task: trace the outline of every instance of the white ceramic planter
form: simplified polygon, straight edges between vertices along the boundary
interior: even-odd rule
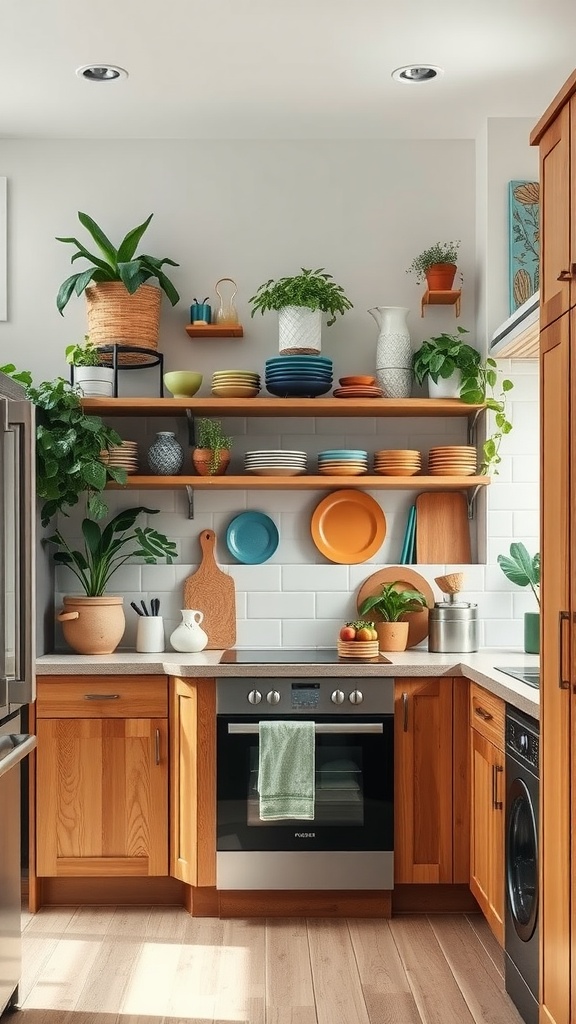
[[[411,342],[406,320],[409,310],[404,307],[378,306],[368,310],[378,324],[379,330],[376,355],[376,376],[385,398],[408,398],[411,394],[413,379]]]
[[[112,367],[100,366],[93,367],[75,366],[73,375],[74,379],[74,384],[82,393],[86,397],[113,397],[114,391],[114,370]]]
[[[428,379],[428,390],[430,398],[459,398],[461,386],[461,372],[457,369],[449,378],[440,378],[436,384],[430,376]]]
[[[286,306],[278,311],[279,325],[279,350],[282,355],[319,354],[321,350],[322,311],[318,310],[312,310],[304,306]]]

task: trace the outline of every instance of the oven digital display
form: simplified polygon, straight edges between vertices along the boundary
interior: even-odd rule
[[[291,689],[291,705],[293,709],[297,710],[318,708],[320,695],[320,683],[293,683]]]

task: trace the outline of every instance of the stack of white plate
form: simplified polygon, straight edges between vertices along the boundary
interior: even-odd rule
[[[358,450],[341,449],[339,450],[326,450],[318,454],[318,466],[319,474],[323,475],[346,476],[361,475],[367,472],[368,466],[368,456],[366,451]]]
[[[374,457],[374,472],[379,475],[402,476],[412,476],[419,472],[421,468],[421,453],[417,450],[380,450],[375,452]]]
[[[223,370],[212,373],[212,394],[216,397],[229,398],[233,397],[244,398],[256,397],[260,390],[260,376],[257,372],[240,370]]]
[[[431,475],[470,476],[476,474],[477,464],[477,449],[473,446],[443,446],[430,448],[428,460],[428,470]]]
[[[124,440],[121,445],[113,445],[108,449],[101,450],[100,455],[100,460],[106,465],[119,469],[125,469],[128,474],[133,474],[137,472],[139,467],[137,442],[133,441]]]
[[[299,451],[267,450],[252,451],[245,454],[245,471],[255,475],[268,476],[294,476],[306,473],[307,465],[307,453]]]

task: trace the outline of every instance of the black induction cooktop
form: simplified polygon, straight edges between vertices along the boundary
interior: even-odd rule
[[[274,648],[272,649],[230,649],[225,651],[220,660],[220,664],[340,664],[344,662],[375,664],[375,663],[390,664],[389,660],[381,655],[371,659],[340,659],[336,649],[292,649]]]
[[[495,666],[496,669],[534,688],[539,688],[539,678],[540,672],[539,667],[507,667]]]

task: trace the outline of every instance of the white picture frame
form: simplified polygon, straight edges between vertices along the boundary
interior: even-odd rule
[[[4,177],[0,177],[0,321],[7,321],[7,208],[7,179]]]

